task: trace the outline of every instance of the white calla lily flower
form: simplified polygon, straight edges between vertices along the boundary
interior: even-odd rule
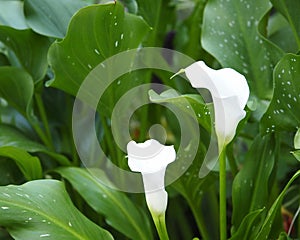
[[[150,139],[143,143],[136,143],[135,141],[131,141],[127,144],[128,160],[128,165],[131,170],[136,172],[140,172],[142,175],[147,204],[149,209],[151,213],[157,216],[164,215],[167,207],[167,200],[168,196],[164,186],[164,180],[166,168],[169,163],[173,162],[176,158],[176,154],[175,150],[173,146],[164,146],[154,139]]]
[[[209,90],[212,96],[214,105],[215,119],[215,127],[218,140],[219,149],[222,149],[224,145],[227,145],[234,137],[238,123],[245,117],[246,113],[244,109],[249,97],[249,87],[244,76],[231,68],[227,68],[216,70],[210,68],[202,61],[194,63],[185,69],[185,73],[194,88],[205,88]]]

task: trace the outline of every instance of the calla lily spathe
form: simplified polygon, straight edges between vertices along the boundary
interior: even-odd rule
[[[131,170],[136,172],[140,172],[142,175],[147,204],[149,209],[151,213],[158,216],[164,214],[166,210],[167,206],[167,200],[168,196],[165,190],[164,181],[165,173],[167,165],[172,162],[176,160],[176,154],[175,150],[173,146],[164,146],[154,139],[150,139],[143,143],[137,143],[134,141],[130,141],[127,145],[128,161],[128,165]]]
[[[234,137],[238,123],[245,117],[246,113],[244,109],[249,97],[249,87],[244,76],[231,68],[227,68],[216,70],[209,68],[202,60],[191,65],[185,69],[185,73],[194,88],[205,88],[209,90],[212,96],[214,105],[215,119],[215,127],[218,140],[219,149],[222,149],[224,145],[227,145]]]

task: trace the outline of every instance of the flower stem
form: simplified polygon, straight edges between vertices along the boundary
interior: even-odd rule
[[[160,240],[169,240],[168,234],[165,221],[165,213],[158,215],[157,215],[153,213],[152,215],[157,231],[160,238]]]
[[[219,161],[220,161],[219,181],[220,191],[220,198],[219,202],[220,212],[220,240],[226,240],[227,238],[227,220],[226,201],[226,146],[224,146],[221,152]]]

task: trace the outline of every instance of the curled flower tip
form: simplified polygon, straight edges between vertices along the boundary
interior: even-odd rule
[[[186,75],[193,87],[198,88],[205,88],[209,90],[212,96],[214,105],[215,119],[215,127],[218,140],[219,146],[227,145],[233,138],[235,134],[238,123],[245,117],[246,113],[244,109],[250,95],[249,87],[244,76],[233,69],[227,68],[216,70],[210,68],[202,61],[194,63],[185,69]]]
[[[170,79],[172,79],[177,76],[185,72],[185,69],[180,69],[179,71],[171,76]]]
[[[128,160],[128,165],[131,170],[142,174],[145,194],[148,207],[152,214],[157,215],[161,215],[165,213],[167,205],[167,192],[165,191],[164,180],[166,168],[169,163],[173,162],[176,158],[176,154],[175,150],[173,146],[164,146],[154,139],[150,139],[143,143],[138,143],[131,141],[127,144]]]

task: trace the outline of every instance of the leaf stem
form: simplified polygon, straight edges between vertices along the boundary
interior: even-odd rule
[[[166,226],[165,219],[165,213],[159,215],[153,214],[151,212],[157,231],[160,238],[160,240],[169,240],[169,238]]]
[[[230,144],[227,149],[228,161],[230,166],[231,172],[234,178],[237,175],[238,171],[238,167],[234,157],[233,150],[233,146],[234,145]]]
[[[220,159],[219,157],[220,164],[219,177],[220,197],[219,201],[220,213],[220,240],[226,240],[227,238],[227,220],[226,201],[226,145],[225,145],[222,150],[220,154]]]
[[[48,147],[52,150],[54,150],[54,148],[51,134],[49,126],[49,124],[46,113],[45,108],[43,103],[42,98],[40,93],[36,93],[34,96],[36,101],[39,113],[44,126],[45,132],[45,138],[47,138]]]

